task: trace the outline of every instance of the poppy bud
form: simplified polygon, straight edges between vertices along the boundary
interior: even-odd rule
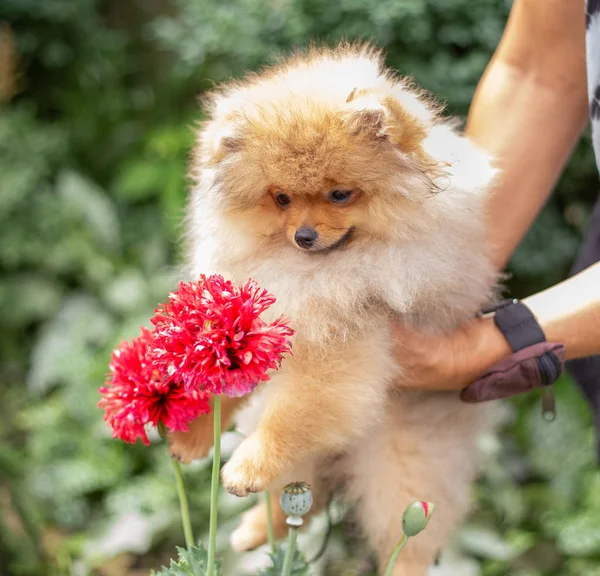
[[[435,508],[434,504],[423,501],[415,501],[407,507],[403,515],[402,524],[404,533],[408,536],[411,537],[416,535],[425,529]]]
[[[285,486],[282,491],[280,498],[280,505],[285,514],[288,516],[287,523],[290,526],[301,526],[303,523],[302,517],[310,511],[313,502],[312,493],[308,484],[304,482],[293,482]]]

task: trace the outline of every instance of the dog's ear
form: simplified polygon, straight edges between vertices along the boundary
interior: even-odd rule
[[[388,124],[387,117],[389,113],[373,94],[369,93],[365,93],[354,88],[350,93],[346,101],[344,120],[351,133],[355,135],[363,134],[376,139],[388,139],[388,134],[387,128]]]
[[[205,125],[204,129],[201,133],[203,156],[203,160],[210,164],[217,164],[221,162],[230,155],[240,150],[241,146],[241,140],[238,127],[233,119],[232,120],[223,122],[212,122]]]
[[[365,134],[375,139],[385,139],[397,146],[404,152],[408,153],[416,151],[427,134],[427,125],[431,120],[432,114],[422,102],[415,96],[407,92],[400,86],[392,93],[382,94],[376,91],[370,91],[353,89],[346,100],[346,122],[351,132],[355,134]]]
[[[241,109],[241,99],[236,91],[222,93],[217,91],[204,95],[200,100],[200,104],[206,112],[209,119],[201,125],[199,144],[202,156],[202,162],[209,164],[218,164],[231,155],[239,151],[242,147],[243,115]]]

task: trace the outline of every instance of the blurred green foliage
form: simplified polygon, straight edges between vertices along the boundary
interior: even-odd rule
[[[476,85],[500,37],[511,5],[508,0],[183,0],[0,0],[0,71],[0,313],[4,327],[0,335],[0,573],[23,576],[49,574],[142,574],[169,562],[182,538],[175,494],[163,446],[126,446],[110,438],[96,405],[112,347],[122,338],[133,336],[177,280],[178,244],[186,194],[186,161],[193,137],[192,126],[202,116],[195,97],[213,84],[269,62],[293,48],[313,41],[372,40],[388,51],[388,63],[443,99],[450,113],[465,116]],[[559,385],[559,420],[550,426],[539,417],[538,397],[523,397],[509,405],[500,436],[481,439],[486,460],[473,517],[457,538],[459,574],[534,576],[589,576],[600,573],[600,474],[593,462],[593,434],[589,412],[566,377]],[[539,289],[564,277],[577,249],[598,184],[589,140],[584,139],[552,200],[512,261],[516,296]],[[206,528],[209,469],[201,462],[186,473],[197,534]],[[348,563],[343,542],[338,542],[329,574],[341,574]],[[224,530],[229,530],[241,505],[223,496]]]

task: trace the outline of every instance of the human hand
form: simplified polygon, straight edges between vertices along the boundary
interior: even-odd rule
[[[501,360],[511,355],[511,349],[491,318],[484,319],[476,318],[453,333],[439,336],[428,335],[406,327],[398,322],[395,327],[395,356],[407,372],[407,377],[401,386],[434,390],[460,390],[472,383],[489,368]],[[523,303],[531,310],[541,327],[548,342],[562,343],[565,347],[565,360],[600,354],[600,298],[598,288],[600,284],[600,261],[567,280],[544,291],[524,299]]]
[[[395,346],[395,354],[400,364],[406,371],[406,378],[402,383],[403,387],[433,390],[461,390],[473,382],[492,365],[511,354],[510,347],[491,319],[476,318],[452,333],[440,335],[427,334],[398,323],[394,326]]]

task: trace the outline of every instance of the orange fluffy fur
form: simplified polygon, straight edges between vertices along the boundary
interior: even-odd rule
[[[253,393],[248,406],[238,413],[238,425],[249,435],[222,470],[224,488],[240,496],[270,488],[274,491],[292,479],[312,482],[318,511],[332,486],[343,486],[345,495],[356,503],[364,530],[383,568],[401,533],[401,511],[415,498],[436,502],[436,520],[400,555],[394,574],[422,576],[466,511],[475,470],[475,439],[486,419],[483,407],[463,404],[456,394],[415,392],[401,387],[405,377],[392,352],[391,322],[398,320],[430,330],[448,330],[471,317],[491,295],[496,276],[484,250],[483,201],[495,174],[488,158],[440,116],[440,109],[421,92],[383,67],[381,54],[369,47],[344,45],[334,49],[312,49],[263,72],[225,86],[211,96],[209,119],[199,132],[192,170],[194,181],[188,224],[190,276],[218,272],[238,283],[251,277],[278,297],[271,315],[285,314],[296,331],[293,356],[285,360],[282,370]],[[210,415],[193,424],[191,432],[171,436],[171,453],[184,460],[205,455],[213,439]],[[250,549],[267,539],[262,507],[247,513],[232,540],[236,549]],[[319,234],[309,249],[298,247],[293,235],[303,226]],[[346,201],[334,204],[330,193],[338,189],[350,195]],[[283,193],[289,201],[280,206],[275,199]],[[236,401],[229,401],[226,412],[232,416]],[[276,516],[278,531],[283,531],[283,516]]]

